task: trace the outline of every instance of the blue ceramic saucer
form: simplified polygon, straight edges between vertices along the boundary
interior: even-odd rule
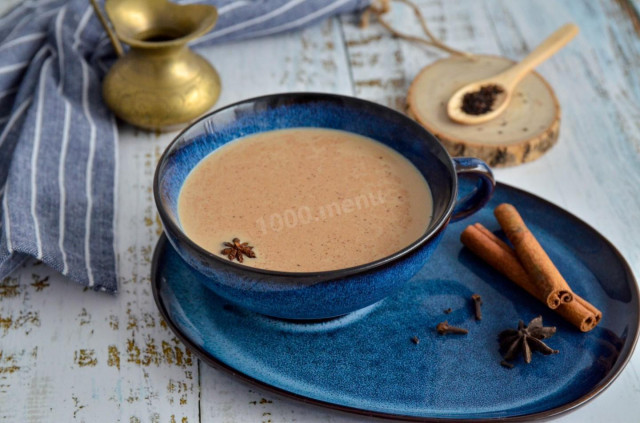
[[[467,221],[450,224],[439,246],[423,269],[398,292],[375,305],[340,318],[320,322],[300,323],[272,319],[231,306],[200,284],[201,275],[187,266],[163,236],[156,249],[152,272],[152,283],[156,302],[165,320],[181,340],[205,362],[276,393],[315,404],[364,415],[416,421],[483,419],[526,420],[545,419],[571,410],[602,392],[620,373],[630,357],[638,336],[639,314],[638,288],[628,265],[614,247],[596,231],[572,215],[535,196],[499,183],[490,204]],[[604,313],[599,327],[584,335],[464,249],[458,237],[469,223],[480,222],[493,231],[499,230],[491,211],[502,201],[514,204],[575,292],[587,299]],[[518,360],[514,369],[501,368],[496,335],[505,328],[516,328],[519,318],[526,322],[541,314],[546,326],[557,326],[557,333],[547,344],[561,353],[549,356],[534,355],[531,365]],[[443,321],[470,329],[466,336],[439,336],[435,331],[436,324]],[[470,298],[473,293],[483,296],[483,321],[474,321]],[[411,341],[415,335],[421,340],[417,345]]]

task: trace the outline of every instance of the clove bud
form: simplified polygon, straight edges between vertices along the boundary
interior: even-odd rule
[[[437,323],[436,329],[437,333],[442,335],[451,334],[467,334],[468,330],[461,328],[449,325],[447,320],[438,324]]]
[[[475,317],[476,320],[482,320],[482,314],[481,307],[483,303],[482,300],[481,296],[477,294],[473,294],[471,297],[474,303],[474,307]]]

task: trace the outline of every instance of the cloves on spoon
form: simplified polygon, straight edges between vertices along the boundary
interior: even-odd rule
[[[550,57],[564,46],[578,34],[579,30],[575,24],[570,23],[563,26],[557,30],[545,40],[520,62],[500,73],[494,76],[467,84],[454,93],[450,98],[447,105],[447,115],[455,122],[468,125],[480,124],[495,118],[505,110],[510,102],[514,89],[521,80],[538,65]],[[465,94],[476,95],[481,94],[483,86],[485,92],[490,89],[496,93],[490,100],[490,107],[480,109],[478,114],[472,114],[465,112],[463,105]]]

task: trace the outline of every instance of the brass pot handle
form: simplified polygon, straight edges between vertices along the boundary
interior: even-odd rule
[[[107,33],[114,48],[118,56],[122,57],[124,53],[122,45],[118,39],[111,26],[111,24],[107,16],[101,11],[99,6],[95,0],[90,0],[95,13]]]

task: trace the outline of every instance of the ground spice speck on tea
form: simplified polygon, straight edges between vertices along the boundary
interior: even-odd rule
[[[472,115],[481,115],[491,111],[496,99],[497,95],[504,91],[500,86],[492,84],[483,86],[477,91],[469,92],[464,95],[462,102],[462,110],[466,113]]]

